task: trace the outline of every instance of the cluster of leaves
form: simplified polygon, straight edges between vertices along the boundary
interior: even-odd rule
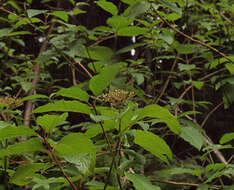
[[[211,114],[222,105],[229,110],[234,100],[234,88],[233,77],[234,71],[233,38],[234,34],[233,22],[234,2],[226,0],[221,1],[171,0],[166,1],[136,0],[122,0],[118,2],[107,0],[98,0],[93,3],[89,3],[72,0],[66,1],[67,7],[60,1],[48,1],[35,2],[28,0],[24,2],[8,0],[0,5],[1,14],[0,47],[1,66],[0,77],[1,83],[0,120],[0,189],[82,189],[98,190],[103,189],[135,189],[139,190],[188,189],[195,187],[200,190],[217,189],[230,190],[234,188],[231,184],[234,174],[233,156],[232,156],[234,132],[221,134],[220,141],[213,143],[204,127]],[[89,16],[89,6],[95,6],[107,15],[103,24],[90,29],[85,24],[72,22],[76,17]],[[123,39],[130,39],[128,46],[117,48],[116,42]],[[223,95],[214,100],[210,95],[202,96],[208,91]],[[107,40],[113,40],[114,48],[104,44]],[[189,147],[190,151],[183,148],[183,159],[178,146]],[[70,115],[75,115],[79,121],[73,122]],[[70,75],[68,79],[64,71],[67,67]],[[56,73],[62,70],[62,77],[57,77]],[[25,125],[30,119],[30,127]],[[178,144],[182,139],[184,144]],[[226,150],[225,154],[219,150]]]

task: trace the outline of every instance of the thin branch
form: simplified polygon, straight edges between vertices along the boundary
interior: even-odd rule
[[[170,23],[162,16],[160,15],[158,11],[155,10],[156,14],[171,28],[178,33],[192,41],[201,45],[210,49],[214,51],[231,62],[234,63],[230,58],[227,58],[229,57],[215,48],[199,40],[195,39],[179,30],[176,28]]]

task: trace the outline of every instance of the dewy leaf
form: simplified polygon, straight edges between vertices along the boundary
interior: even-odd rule
[[[160,190],[160,187],[153,185],[151,183],[145,176],[137,174],[133,174],[126,172],[125,171],[125,175],[128,180],[131,181],[136,189],[137,190]]]
[[[91,109],[90,108],[88,105],[77,101],[69,101],[59,100],[61,101],[57,101],[54,103],[49,103],[45,105],[39,107],[34,110],[33,113],[39,113],[55,111],[70,112],[76,112],[80,113],[89,114]]]
[[[106,11],[112,14],[113,15],[117,15],[118,13],[118,9],[115,4],[114,4],[111,2],[109,2],[105,0],[101,0],[97,2],[98,6],[105,10]]]
[[[47,165],[49,164],[41,163],[33,163],[29,164],[24,164],[19,166],[16,170],[16,171],[13,176],[10,180],[10,182],[15,184],[21,186],[29,184],[32,180],[37,174],[35,174],[36,172],[40,170],[44,170],[51,166]]]
[[[66,97],[72,98],[80,100],[87,102],[88,102],[89,96],[86,92],[82,90],[77,86],[72,86],[74,87],[66,88],[60,90],[55,94],[60,95]]]
[[[38,117],[37,118],[37,123],[47,132],[49,132],[54,128],[59,125],[66,120],[66,119],[68,115],[67,113],[63,113],[62,115],[48,115],[48,114]]]
[[[30,127],[21,126],[15,127],[17,126],[8,126],[4,128],[0,128],[0,141],[3,141],[7,139],[14,138],[15,138],[19,136],[34,136],[38,135],[34,132],[35,131],[29,128]]]
[[[134,142],[139,145],[146,150],[150,152],[154,155],[168,164],[169,164],[168,158],[170,160],[172,160],[172,153],[169,146],[167,144],[163,139],[156,135],[150,132],[146,131],[138,130],[134,130],[135,134],[135,137]]]
[[[43,10],[31,9],[27,9],[27,14],[29,18],[31,18],[37,15],[42,14],[47,12],[47,10]]]
[[[95,152],[95,147],[93,143],[85,134],[81,133],[71,133],[67,135],[60,140],[55,149],[58,152],[64,155],[70,155],[86,153],[91,153],[91,154]]]
[[[38,138],[32,138],[32,139],[25,141],[20,142],[16,144],[11,145],[6,149],[1,149],[0,152],[0,157],[14,155],[20,155],[25,153],[28,152],[42,151],[45,150],[43,145],[42,144],[40,139]]]
[[[68,13],[65,11],[55,11],[49,14],[56,16],[60,18],[66,22],[68,22]]]
[[[205,141],[204,136],[196,129],[192,127],[182,127],[180,137],[184,139],[184,140],[188,142],[193,146],[199,150],[200,150]]]
[[[223,144],[228,142],[234,139],[234,132],[232,133],[227,133],[222,136],[220,140],[220,144]]]
[[[95,96],[101,94],[104,89],[108,86],[115,77],[118,72],[120,68],[119,66],[107,66],[103,68],[100,73],[92,78],[91,79],[89,82],[89,87],[91,91],[92,91]]]
[[[136,26],[128,26],[126,27],[120,28],[117,33],[118,36],[137,36],[139,35],[146,34],[148,30],[147,28],[144,28]]]
[[[232,74],[233,76],[234,72],[234,64],[228,63],[226,64],[225,65],[226,69],[227,68],[231,75]]]
[[[137,110],[136,113],[136,114],[140,115],[138,116],[138,120],[143,119],[145,117],[154,117],[158,118],[162,120],[166,123],[170,130],[176,134],[179,134],[181,129],[181,127],[176,117],[171,114],[167,109],[155,104],[151,105],[149,105],[145,107],[142,109]]]

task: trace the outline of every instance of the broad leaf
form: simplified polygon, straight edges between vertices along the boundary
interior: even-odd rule
[[[203,145],[205,141],[204,137],[198,130],[193,127],[182,127],[180,137],[184,139],[184,140],[188,142],[193,146],[199,150],[200,150]]]
[[[151,184],[151,183],[145,176],[137,174],[133,174],[125,172],[125,175],[128,180],[131,181],[136,189],[137,190],[160,190],[161,188],[157,186]]]
[[[92,78],[89,83],[90,90],[92,91],[94,95],[99,95],[111,82],[114,79],[120,68],[119,66],[107,66],[103,68],[100,73]]]
[[[28,164],[20,165],[16,170],[16,171],[12,177],[10,181],[15,184],[21,186],[29,184],[32,181],[33,177],[37,176],[36,172],[47,169],[49,167],[51,167],[47,164],[41,163],[30,163],[32,164]]]
[[[89,96],[86,92],[82,90],[77,86],[72,86],[74,87],[66,88],[60,90],[55,94],[60,95],[66,97],[72,98],[80,100],[87,102],[88,102]]]
[[[78,154],[91,153],[91,154],[95,152],[95,148],[93,143],[87,136],[82,133],[70,133],[61,139],[55,148],[57,152],[61,153],[63,155],[73,155]]]
[[[233,76],[234,72],[234,64],[228,63],[226,64],[225,65],[226,69],[227,68],[231,75],[232,74]]]
[[[43,145],[42,144],[40,139],[38,138],[32,138],[32,139],[25,141],[20,142],[9,146],[8,147],[7,149],[1,149],[0,152],[0,157],[14,155],[20,155],[25,153],[28,152],[42,151],[45,150]]]
[[[14,138],[21,136],[35,136],[37,135],[34,130],[30,129],[29,127],[21,126],[15,127],[17,126],[6,126],[8,127],[0,128],[0,141],[3,141],[7,139]]]
[[[27,14],[29,18],[31,18],[37,15],[42,14],[47,12],[47,10],[43,10],[31,9],[27,9]]]
[[[58,17],[66,22],[68,22],[68,12],[64,11],[55,11],[51,13],[50,14]]]
[[[21,99],[23,101],[25,101],[35,99],[49,99],[49,97],[45,95],[37,94],[33,95],[27,96]]]
[[[220,140],[220,144],[223,144],[228,142],[234,139],[234,133],[227,133],[223,135]]]
[[[152,133],[147,131],[135,130],[134,129],[135,135],[135,137],[134,142],[139,145],[146,150],[150,152],[157,157],[168,164],[169,164],[169,161],[167,160],[172,160],[172,153],[169,146],[167,144],[163,139],[156,135]]]
[[[87,58],[96,60],[100,60],[106,62],[110,60],[114,53],[113,50],[107,47],[103,46],[94,46],[96,47],[91,46],[93,47],[88,47],[85,52],[84,56]]]
[[[34,110],[33,113],[39,113],[55,111],[70,112],[76,112],[80,113],[89,114],[90,112],[90,107],[86,104],[76,101],[69,101],[59,100],[61,101],[57,101],[54,103],[49,103],[45,105],[39,107]]]
[[[118,13],[118,9],[114,3],[106,1],[107,0],[101,0],[97,2],[98,6],[105,10],[106,11],[112,14],[113,15],[117,15]]]
[[[125,27],[131,24],[133,21],[132,19],[128,19],[122,16],[120,16],[116,15],[116,16],[111,17],[107,19],[107,24],[116,30],[121,29],[119,28]]]
[[[151,105],[150,105],[136,111],[136,114],[138,114],[138,120],[143,119],[145,117],[153,117],[158,118],[164,121],[173,133],[179,134],[181,129],[181,127],[176,117],[171,114],[167,109],[155,104]]]
[[[127,17],[128,18],[133,18],[133,19],[145,13],[150,7],[150,3],[149,3],[146,1],[135,1],[134,4],[133,4],[124,11],[123,15]]]
[[[169,8],[173,11],[179,14],[180,15],[182,15],[182,10],[180,8],[179,9],[175,3],[171,3],[170,1],[166,0],[158,0],[158,2],[162,5],[164,6],[162,7],[166,7]]]
[[[128,26],[126,27],[120,28],[117,33],[118,36],[137,36],[139,35],[146,34],[148,30],[147,28],[144,28],[136,26]]]
[[[49,132],[54,128],[59,125],[66,120],[66,119],[68,115],[69,114],[65,113],[61,115],[48,115],[48,114],[41,116],[37,118],[37,122],[47,133]]]

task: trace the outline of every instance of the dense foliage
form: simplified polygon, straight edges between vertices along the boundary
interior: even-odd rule
[[[37,189],[41,190],[84,189],[96,190],[103,189],[171,190],[194,189],[200,190],[217,189],[233,190],[234,168],[233,133],[234,71],[234,1],[230,0],[112,0],[83,1],[69,0],[51,0],[33,1],[1,0],[0,5],[0,94],[0,189]]]

